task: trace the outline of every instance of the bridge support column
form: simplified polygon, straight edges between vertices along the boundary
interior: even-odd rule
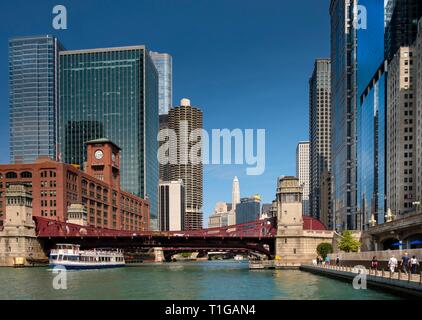
[[[32,219],[32,198],[30,193],[26,190],[24,186],[18,185],[14,185],[9,187],[6,193],[6,214],[3,227],[0,231],[0,266],[11,267],[21,267],[34,265],[34,264],[48,261],[36,236],[35,229],[35,225]]]
[[[163,248],[159,247],[155,247],[154,250],[155,262],[159,262],[160,263],[165,261],[165,259],[164,255]]]

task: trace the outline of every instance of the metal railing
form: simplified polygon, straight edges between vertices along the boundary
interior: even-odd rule
[[[320,265],[313,265],[311,266],[323,269],[352,273],[356,274],[366,272],[366,275],[370,276],[402,281],[417,283],[422,286],[422,271],[412,274],[411,271],[403,272],[401,268],[396,269],[393,273],[391,270],[379,269],[375,269],[371,268],[367,269],[359,268],[358,266],[354,266]]]

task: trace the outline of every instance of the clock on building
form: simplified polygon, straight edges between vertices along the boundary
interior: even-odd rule
[[[97,160],[98,160],[102,159],[104,155],[102,150],[97,150],[94,155]]]

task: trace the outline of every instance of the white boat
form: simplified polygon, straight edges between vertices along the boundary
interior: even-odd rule
[[[124,256],[121,250],[104,249],[80,250],[80,245],[68,244],[58,244],[55,249],[51,250],[49,259],[49,263],[51,267],[63,266],[67,269],[91,269],[114,268],[126,266]]]
[[[241,261],[245,260],[245,257],[242,255],[236,255],[234,258],[235,261]]]

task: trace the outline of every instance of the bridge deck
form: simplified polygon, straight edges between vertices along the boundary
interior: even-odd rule
[[[137,237],[160,238],[164,237],[171,238],[176,238],[180,237],[189,238],[193,237],[208,238],[226,238],[230,237],[241,238],[271,238],[275,237],[277,231],[275,218],[257,221],[250,223],[219,228],[206,229],[190,231],[160,232],[150,231],[137,232],[131,231],[107,229],[108,228],[99,228],[92,226],[82,226],[48,219],[41,217],[34,217],[36,224],[36,233],[39,238],[66,238],[79,237],[88,238],[93,237],[98,238],[107,237],[122,238],[120,237],[129,238]]]

